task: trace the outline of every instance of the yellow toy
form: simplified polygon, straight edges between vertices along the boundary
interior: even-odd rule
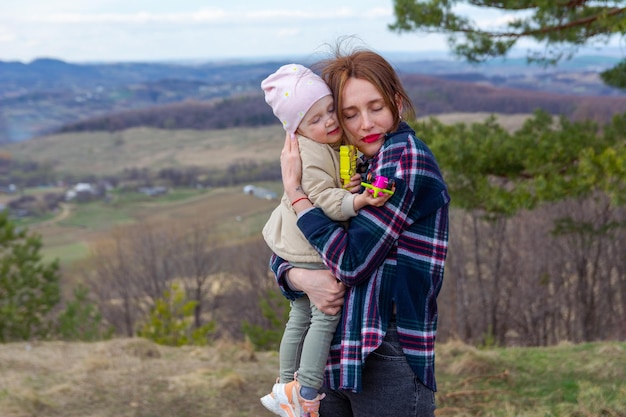
[[[356,173],[357,163],[357,151],[355,146],[351,145],[340,145],[340,176],[343,181],[344,186],[349,183],[351,178]]]

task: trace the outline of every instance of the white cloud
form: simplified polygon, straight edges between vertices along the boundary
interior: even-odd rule
[[[234,19],[235,17],[220,9],[203,9],[195,12],[181,13],[150,13],[152,12],[118,13],[86,14],[78,13],[59,13],[55,14],[34,16],[27,19],[28,21],[44,23],[64,24],[101,23],[174,23],[197,22],[213,22]]]
[[[278,30],[279,31],[275,34],[279,37],[294,37],[298,35],[301,31],[297,28],[285,28]]]
[[[317,18],[317,15],[312,13],[298,10],[280,10],[264,10],[248,12],[244,14],[241,18],[245,20],[272,20],[293,19],[308,19]]]
[[[0,26],[0,42],[11,42],[15,40],[15,36],[13,32],[12,32],[8,29],[4,27]]]
[[[10,18],[16,22],[22,21],[41,23],[64,24],[99,23],[174,23],[197,22],[231,22],[254,21],[279,21],[291,18],[295,21],[318,20],[322,21],[344,19],[375,19],[392,16],[391,8],[377,7],[356,11],[351,8],[344,7],[335,10],[331,13],[317,11],[313,12],[301,9],[276,9],[254,10],[241,13],[229,11],[222,8],[206,8],[190,12],[157,13],[144,11],[121,13],[51,13],[39,14],[22,17],[17,16]]]
[[[393,15],[392,9],[389,6],[388,8],[384,7],[377,7],[365,11],[363,14],[366,17],[371,19],[375,19],[383,17],[387,17],[391,18]]]
[[[41,0],[21,0],[17,2],[0,2],[0,39],[2,43],[0,59],[29,61],[42,56],[53,57],[70,61],[94,61],[243,58],[250,57],[304,55],[315,53],[321,45],[332,44],[339,36],[355,35],[367,45],[380,51],[434,49],[436,42],[424,42],[424,36],[410,34],[400,35],[391,32],[386,28],[393,16],[391,6],[381,6],[380,0],[344,0],[338,8],[336,0],[319,0],[311,4],[282,0],[268,0],[262,3],[251,3],[247,0],[230,0],[223,2],[208,0],[91,0],[87,2],[75,0],[58,0],[53,8],[49,2]]]

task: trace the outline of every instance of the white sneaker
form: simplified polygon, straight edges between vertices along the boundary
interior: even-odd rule
[[[276,415],[281,415],[281,411],[280,406],[272,391],[272,393],[268,394],[261,398],[260,399],[261,402],[264,407]]]
[[[319,417],[319,410],[320,402],[326,395],[318,395],[314,400],[309,400],[303,399],[299,394],[300,386],[296,380],[288,383],[276,383],[273,388],[272,392],[261,398],[261,402],[265,408],[277,415],[284,417]]]

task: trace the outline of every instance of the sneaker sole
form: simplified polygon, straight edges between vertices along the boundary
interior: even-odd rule
[[[260,399],[260,400],[263,406],[269,411],[277,415],[281,415],[281,410],[280,406],[276,400],[272,395],[273,394],[268,394],[261,398]]]

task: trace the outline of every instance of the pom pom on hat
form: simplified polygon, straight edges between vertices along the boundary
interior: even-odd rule
[[[302,119],[310,108],[320,99],[331,94],[329,87],[321,78],[309,69],[299,64],[289,64],[281,67],[275,72],[262,81],[261,86],[265,94],[265,100],[271,107],[275,116],[280,120],[285,130],[290,134],[294,134]]]

